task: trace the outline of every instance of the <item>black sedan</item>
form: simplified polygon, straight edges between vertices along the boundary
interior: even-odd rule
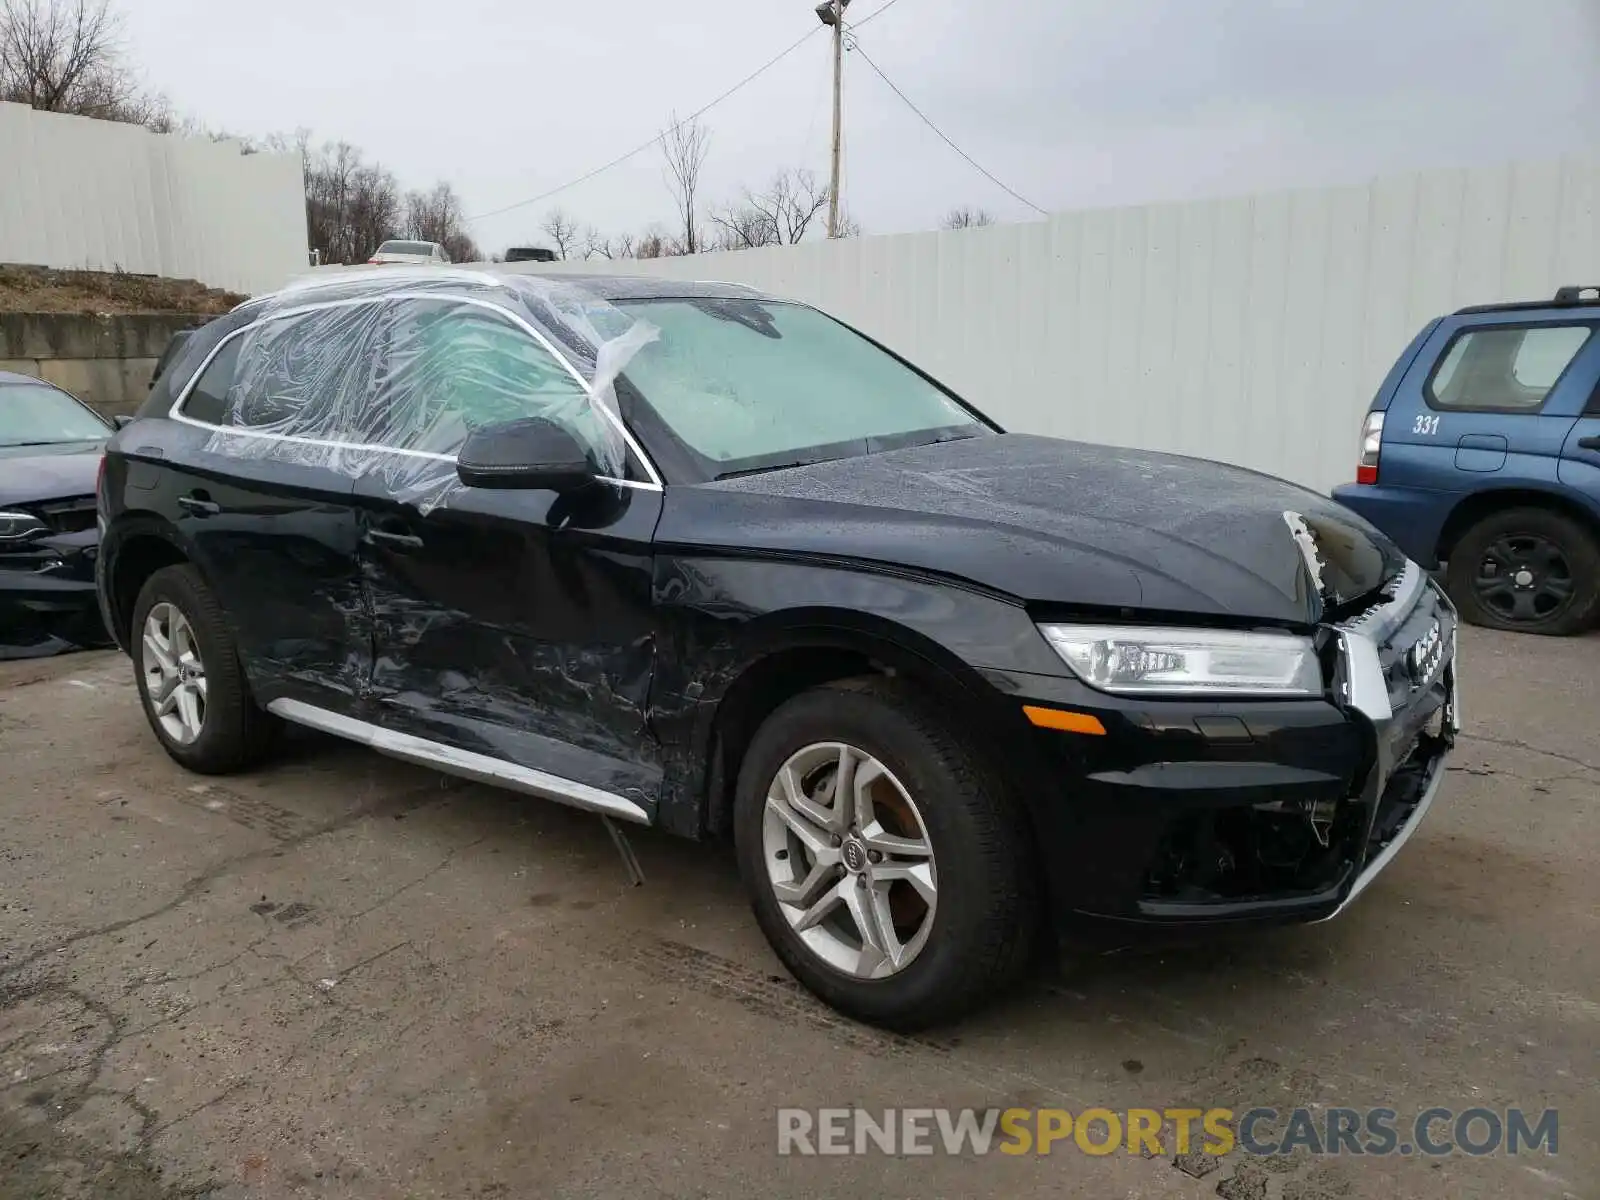
[[[113,430],[102,418],[67,392],[31,377],[0,371],[0,659],[38,657],[76,648],[108,644],[95,596],[94,569],[97,543],[95,488],[103,447]]]
[[[106,530],[98,582],[109,629],[132,656],[147,718],[168,754],[196,771],[230,772],[260,758],[283,720],[321,729],[403,758],[694,839],[731,833],[759,923],[787,966],[843,1012],[901,1028],[944,1020],[973,1006],[1019,972],[1041,934],[1094,926],[1116,934],[1334,916],[1388,863],[1431,805],[1455,731],[1455,616],[1442,594],[1378,532],[1329,500],[1279,480],[1198,460],[1009,433],[911,364],[821,311],[731,286],[400,270],[321,282],[254,301],[193,335],[135,423],[112,439],[99,500]]]

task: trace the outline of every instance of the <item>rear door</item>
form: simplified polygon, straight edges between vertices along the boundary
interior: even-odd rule
[[[1488,486],[1555,485],[1563,446],[1588,393],[1571,367],[1590,345],[1595,323],[1562,317],[1518,319],[1518,313],[1499,316],[1450,317],[1439,324],[1388,412],[1383,435],[1382,480],[1385,484],[1447,492],[1469,492]]]
[[[1565,485],[1581,493],[1593,509],[1600,513],[1600,337],[1573,367],[1575,374],[1582,369],[1582,378],[1592,387],[1585,407],[1568,434],[1559,468],[1559,479]]]
[[[568,422],[581,439],[594,437],[584,386],[546,349],[498,309],[441,297],[393,301],[389,369],[361,441],[391,448],[384,463],[374,462],[357,483],[363,581],[374,621],[373,720],[384,726],[513,763],[624,798],[653,814],[662,775],[659,750],[645,716],[656,650],[651,602],[651,539],[661,510],[662,492],[655,484],[608,485],[582,501],[548,492],[469,489],[456,482],[455,454],[471,429],[519,417],[544,416]]]
[[[167,468],[147,474],[161,494],[159,508],[168,512],[233,628],[258,703],[289,697],[341,712],[353,711],[371,665],[371,633],[358,573],[354,481],[333,445],[352,400],[370,388],[375,325],[351,320],[348,306],[261,321],[235,333],[218,345],[177,404],[174,422],[139,423],[140,433],[154,440],[160,427],[177,431],[178,444],[129,447],[134,456],[156,452]]]

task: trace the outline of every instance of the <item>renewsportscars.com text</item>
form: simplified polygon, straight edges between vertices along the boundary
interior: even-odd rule
[[[908,1108],[871,1111],[851,1108],[783,1109],[776,1111],[779,1155],[926,1155],[1049,1154],[1058,1149],[1098,1156],[1120,1153],[1158,1155],[1199,1152],[1220,1157],[1237,1149],[1252,1155],[1479,1155],[1559,1152],[1559,1111],[1428,1108],[1406,1117],[1393,1108],[1254,1108],[1241,1112],[1220,1108],[1089,1108],[1075,1114],[1065,1109],[985,1109]]]

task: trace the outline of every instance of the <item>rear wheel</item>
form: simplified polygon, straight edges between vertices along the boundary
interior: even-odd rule
[[[781,960],[802,983],[835,1008],[853,1017],[898,1029],[918,1028],[952,1019],[973,1008],[1016,977],[1026,962],[1034,927],[1033,874],[1022,818],[987,764],[912,692],[884,680],[858,680],[815,689],[786,702],[763,723],[744,758],[736,793],[735,832],[741,868],[758,921]]]
[[[1463,617],[1473,624],[1499,629],[1557,636],[1577,635],[1591,627],[1600,608],[1600,548],[1585,527],[1559,513],[1539,508],[1518,508],[1492,513],[1467,530],[1451,551],[1447,567],[1449,589]]]
[[[169,755],[187,768],[204,773],[227,773],[254,764],[273,746],[279,722],[255,706],[239,662],[236,645],[212,593],[192,566],[185,564],[159,569],[144,583],[134,607],[131,648],[139,694],[149,723]]]

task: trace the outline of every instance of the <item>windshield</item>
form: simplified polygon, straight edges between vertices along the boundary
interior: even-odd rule
[[[379,254],[400,254],[430,256],[433,252],[434,247],[431,243],[392,241],[381,244],[378,250]]]
[[[76,442],[105,439],[111,431],[95,415],[60,390],[41,384],[0,384],[0,448]]]
[[[617,309],[660,328],[660,339],[643,347],[627,365],[626,379],[676,438],[700,459],[703,472],[713,478],[841,458],[991,432],[990,428],[935,384],[849,328],[815,310],[795,304],[741,299],[679,299],[615,301]]]

